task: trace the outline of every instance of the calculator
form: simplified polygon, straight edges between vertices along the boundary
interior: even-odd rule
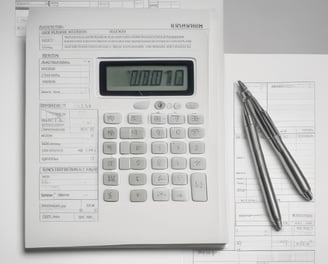
[[[26,248],[51,247],[78,247],[82,246],[124,248],[192,248],[215,249],[222,248],[227,241],[224,184],[223,67],[223,55],[220,17],[216,11],[200,10],[150,10],[123,10],[49,9],[31,11],[27,32],[26,181]]]

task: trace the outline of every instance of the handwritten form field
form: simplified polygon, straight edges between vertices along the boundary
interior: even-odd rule
[[[232,83],[240,78],[245,82],[264,108],[269,111],[281,134],[285,143],[308,179],[314,193],[316,197],[315,166],[315,139],[316,135],[315,120],[315,102],[316,82],[312,78],[305,81],[301,70],[296,74],[291,74],[288,80],[288,74],[267,73],[265,67],[260,64],[267,59],[265,55],[256,63],[255,69],[244,70],[244,73],[238,73],[240,66],[235,72],[233,66],[238,60],[238,55],[230,55],[235,57],[230,61],[228,55],[228,66],[226,70],[227,112],[227,135],[233,135],[228,141],[227,146],[233,146],[228,154],[231,158],[227,167],[227,183],[230,201],[228,205],[229,211],[230,234],[229,243],[224,251],[194,251],[194,263],[229,263],[238,264],[263,263],[268,264],[275,263],[308,264],[316,263],[316,238],[316,202],[305,202],[295,190],[267,141],[260,134],[262,146],[270,174],[279,203],[282,216],[283,228],[280,232],[274,231],[268,220],[250,154],[242,123],[242,107]],[[243,55],[239,55],[243,65]],[[247,60],[253,55],[246,55]],[[292,79],[298,74],[298,79]],[[272,65],[267,68],[276,68]],[[258,76],[256,80],[253,76]],[[279,82],[279,78],[284,81]]]

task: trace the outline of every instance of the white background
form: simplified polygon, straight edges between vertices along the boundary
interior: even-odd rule
[[[0,131],[0,210],[0,263],[122,263],[182,263],[184,257],[190,256],[190,251],[169,251],[159,250],[147,251],[139,250],[135,251],[105,250],[61,250],[30,252],[25,252],[23,244],[24,162],[24,40],[15,37],[15,0],[0,0]],[[328,17],[326,13],[328,9],[328,1],[307,0],[225,0],[225,51],[231,53],[328,53]],[[328,176],[328,146],[327,142],[328,132],[327,118],[328,106],[328,86],[325,91],[321,91],[317,103],[317,130],[318,134],[317,151],[317,171],[324,184],[318,187],[318,207],[323,208],[328,197],[325,192]],[[328,223],[327,214],[321,214],[317,221],[321,224]],[[318,258],[325,259],[325,245],[321,243]],[[322,237],[328,237],[327,228],[320,230]]]

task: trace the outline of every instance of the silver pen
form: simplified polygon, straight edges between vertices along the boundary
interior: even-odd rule
[[[251,115],[252,115],[262,131],[272,146],[280,160],[286,172],[297,190],[305,200],[311,201],[313,197],[310,186],[298,165],[288,150],[283,141],[279,132],[268,113],[263,109],[256,99],[251,93],[248,89],[245,84],[238,80],[238,82],[240,89],[239,93],[245,105],[247,105]]]
[[[257,175],[267,212],[270,220],[275,230],[279,231],[282,227],[281,216],[279,208],[274,191],[267,168],[265,160],[263,154],[257,131],[256,125],[253,120],[252,116],[248,108],[248,104],[244,104],[244,110],[243,114],[244,126],[247,137],[249,143],[250,149],[255,166],[254,166]]]

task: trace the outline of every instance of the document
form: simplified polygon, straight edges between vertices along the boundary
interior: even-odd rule
[[[228,246],[222,251],[194,251],[194,263],[295,263],[321,263],[316,261],[317,234],[316,229],[316,150],[316,91],[318,87],[318,80],[315,74],[309,74],[310,64],[300,70],[297,64],[303,56],[263,55],[226,55],[226,83],[225,87],[226,97],[226,113],[227,121],[226,125],[228,166],[227,167],[227,185],[229,196],[229,213],[230,233]],[[279,130],[286,145],[299,165],[310,184],[314,195],[313,201],[307,203],[296,191],[271,147],[261,133],[260,137],[269,172],[281,211],[283,227],[280,232],[275,231],[269,222],[250,152],[242,121],[242,106],[237,94],[234,82],[240,79],[247,84],[250,90],[264,108],[268,111]],[[314,64],[312,70],[319,66]]]

